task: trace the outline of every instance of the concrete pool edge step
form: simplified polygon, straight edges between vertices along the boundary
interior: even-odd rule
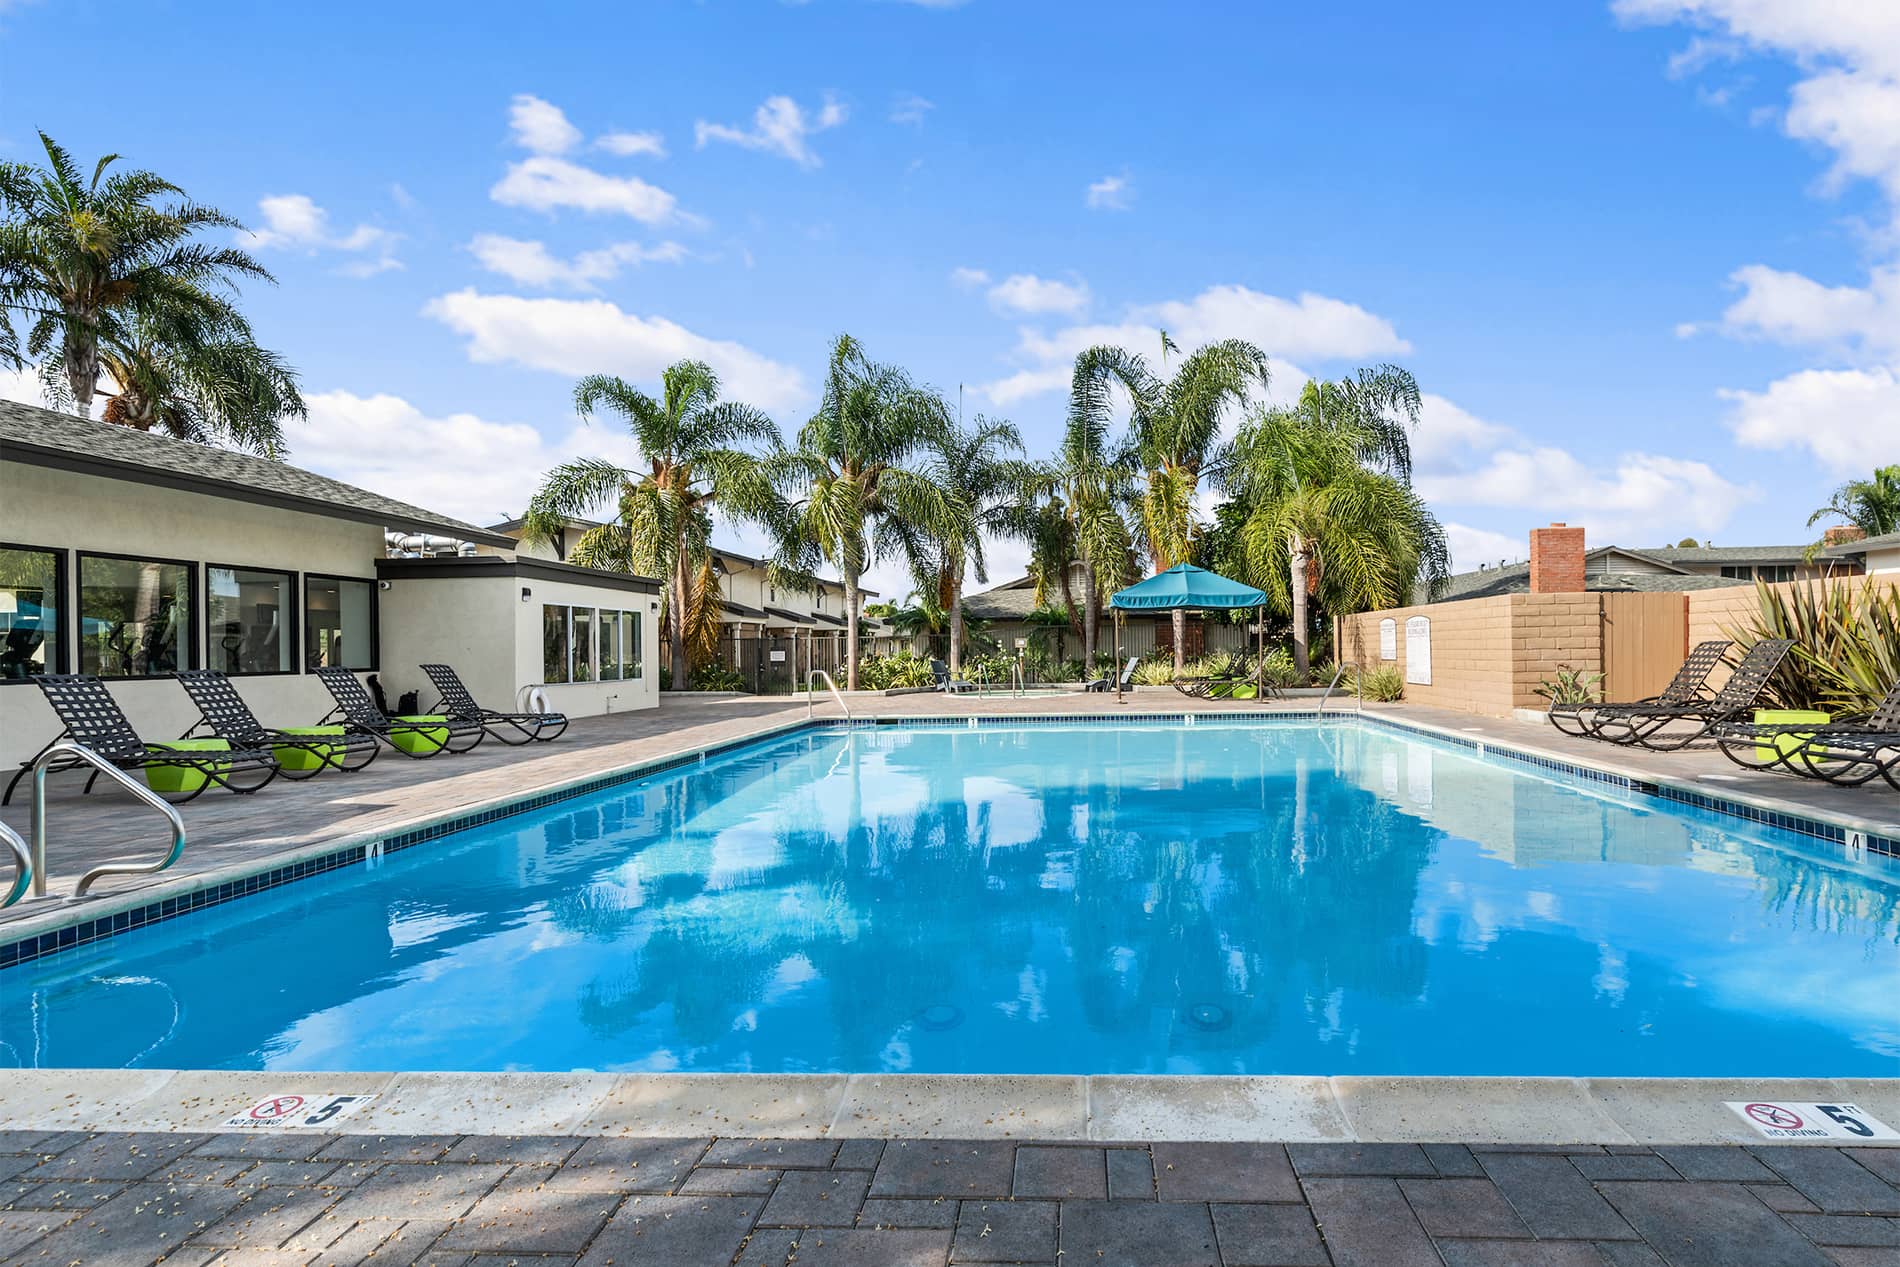
[[[1724,1102],[1750,1100],[1854,1104],[1891,1126],[1900,1126],[1900,1079],[1091,1076],[1007,1075],[364,1073],[21,1069],[0,1079],[0,1129],[211,1133],[267,1095],[373,1095],[361,1110],[315,1129],[353,1135],[531,1135],[780,1138],[934,1138],[1040,1140],[1672,1145],[1768,1143]]]

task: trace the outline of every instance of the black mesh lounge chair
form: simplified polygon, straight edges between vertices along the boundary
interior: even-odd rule
[[[475,747],[487,733],[479,721],[443,716],[415,717],[387,716],[378,709],[353,671],[339,667],[316,668],[315,674],[336,701],[336,706],[323,722],[341,719],[348,732],[372,736],[407,756],[420,759],[434,756],[442,752],[463,753]]]
[[[215,785],[239,794],[255,792],[270,782],[280,771],[271,751],[233,744],[224,749],[182,749],[149,744],[140,738],[101,680],[92,675],[43,675],[33,678],[65,729],[12,777],[0,804],[8,803],[19,782],[30,772],[34,760],[62,740],[70,740],[90,749],[123,771],[173,771],[180,786],[176,792],[156,789],[177,803],[188,801]],[[83,791],[90,793],[100,772],[80,761],[64,757],[48,767],[51,772],[80,768],[93,769]]]
[[[1784,769],[1795,774],[1819,778],[1844,786],[1857,786],[1881,775],[1898,788],[1895,773],[1900,766],[1900,680],[1896,682],[1866,721],[1857,723],[1775,723],[1731,722],[1717,728],[1713,735],[1722,752],[1739,765],[1756,770]]]
[[[1711,698],[1682,705],[1629,706],[1591,731],[1592,737],[1659,750],[1676,750],[1703,738],[1722,725],[1737,720],[1752,709],[1794,644],[1788,639],[1765,639],[1753,645],[1736,665],[1723,687]],[[1668,730],[1678,723],[1688,726],[1687,730]]]
[[[233,748],[272,752],[278,759],[281,776],[293,780],[310,778],[327,768],[347,772],[363,769],[373,761],[379,749],[375,738],[336,727],[342,733],[321,735],[311,733],[319,727],[292,731],[263,727],[222,670],[194,670],[175,674],[201,715],[200,721],[185,733],[184,739],[199,737],[201,733],[228,741]]]
[[[1130,686],[1141,659],[1137,656],[1129,658],[1120,676],[1120,685],[1124,690]],[[1115,679],[1107,675],[1085,682],[1084,691],[1105,692],[1115,685]]]
[[[1731,643],[1726,638],[1700,642],[1685,659],[1672,680],[1659,695],[1631,703],[1607,704],[1552,704],[1547,715],[1552,725],[1562,732],[1582,737],[1590,736],[1600,725],[1613,721],[1620,712],[1628,709],[1661,706],[1684,706],[1710,697],[1706,680],[1721,661]]]
[[[422,664],[421,668],[426,673],[440,697],[435,711],[459,721],[475,720],[499,741],[516,746],[535,741],[550,741],[564,732],[569,723],[565,715],[558,713],[500,713],[480,706],[451,666],[444,664]]]

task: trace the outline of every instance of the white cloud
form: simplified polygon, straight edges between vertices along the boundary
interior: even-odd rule
[[[512,100],[510,110],[510,129],[516,144],[537,154],[560,154],[570,150],[581,140],[581,132],[567,118],[560,108],[545,100],[530,94],[518,94]]]
[[[1074,356],[1096,344],[1118,345],[1152,358],[1158,354],[1162,328],[1185,350],[1233,336],[1258,344],[1276,363],[1291,358],[1320,361],[1339,359],[1363,360],[1410,353],[1411,346],[1386,319],[1351,303],[1308,292],[1291,299],[1265,294],[1237,284],[1211,287],[1192,298],[1129,307],[1120,322],[1071,326],[1048,332],[1027,326],[1021,331],[1014,355],[1024,368],[980,388],[998,405],[1010,404],[1030,396],[1066,387]]]
[[[603,248],[582,252],[567,261],[552,254],[542,242],[484,233],[471,240],[468,247],[483,267],[525,285],[541,287],[564,287],[579,290],[593,290],[595,283],[614,278],[627,266],[653,262],[677,263],[685,258],[688,251],[677,242],[667,241],[651,246],[630,242],[615,243]]]
[[[0,369],[0,398],[45,408],[53,408],[52,402],[46,398],[36,371],[30,367],[16,370]]]
[[[1890,358],[1900,356],[1900,267],[1889,266],[1875,269],[1866,287],[1822,285],[1804,275],[1751,264],[1735,271],[1730,278],[1744,293],[1723,314],[1722,329],[1734,337],[1765,339],[1787,344],[1832,346],[1844,353]]]
[[[889,121],[895,124],[918,126],[922,125],[928,113],[935,108],[934,103],[918,94],[909,93],[898,96],[893,103],[889,116]]]
[[[1078,315],[1088,307],[1090,300],[1089,288],[1079,281],[1072,283],[1043,278],[1030,274],[1014,274],[989,289],[987,296],[991,305],[999,311],[1020,314],[1037,314],[1054,313]]]
[[[992,280],[990,275],[986,270],[968,267],[958,267],[952,271],[950,277],[952,284],[960,289],[977,289],[989,286]]]
[[[510,165],[501,180],[490,189],[490,197],[498,203],[543,211],[570,208],[593,214],[618,214],[649,224],[662,224],[681,218],[674,195],[635,177],[612,177],[554,156],[537,155]]]
[[[809,137],[841,125],[847,118],[847,107],[828,95],[815,113],[809,114],[789,96],[776,95],[769,98],[754,112],[754,126],[750,130],[699,120],[695,126],[696,145],[702,149],[709,141],[716,140],[779,155],[807,167],[818,167],[822,161],[808,144]]]
[[[1448,522],[1443,524],[1452,558],[1452,569],[1457,572],[1476,570],[1480,566],[1493,566],[1503,562],[1521,562],[1528,556],[1528,533],[1521,538],[1489,530],[1475,528],[1454,522]]]
[[[1419,422],[1412,437],[1411,445],[1415,466],[1423,470],[1450,463],[1469,453],[1486,451],[1510,441],[1515,434],[1510,428],[1481,419],[1444,397],[1431,393],[1423,393]]]
[[[1426,500],[1438,504],[1531,510],[1537,515],[1585,525],[1590,538],[1598,544],[1622,543],[1685,535],[1712,535],[1725,527],[1737,510],[1755,496],[1754,490],[1730,482],[1706,463],[1641,452],[1624,453],[1611,461],[1585,460],[1562,448],[1545,445],[1524,445],[1492,451],[1480,464],[1466,471],[1420,471],[1415,483]]]
[[[789,410],[808,404],[811,396],[800,372],[734,342],[707,338],[662,317],[640,317],[604,300],[575,300],[483,294],[469,288],[436,297],[426,305],[423,312],[467,338],[469,359],[482,363],[513,363],[573,376],[596,372],[614,373],[636,381],[654,381],[669,364],[688,358],[706,361],[721,375],[727,397],[768,410]]]
[[[305,194],[268,195],[258,202],[262,226],[238,233],[239,244],[258,250],[294,250],[309,254],[332,251],[360,257],[344,264],[341,271],[353,276],[364,276],[404,267],[392,252],[401,235],[363,222],[346,232],[333,231],[326,211]]]
[[[660,158],[666,157],[667,151],[662,134],[655,131],[617,131],[603,134],[593,142],[594,146],[620,156],[631,156],[642,155]]]
[[[1129,174],[1125,171],[1121,174],[1108,176],[1090,184],[1087,188],[1085,199],[1089,208],[1106,210],[1126,210],[1131,205],[1134,192]]]
[[[1763,391],[1724,390],[1718,394],[1734,406],[1729,421],[1739,443],[1755,449],[1804,449],[1829,470],[1840,475],[1864,475],[1868,468],[1900,451],[1900,377],[1889,368],[1832,370],[1807,369],[1776,380]]]

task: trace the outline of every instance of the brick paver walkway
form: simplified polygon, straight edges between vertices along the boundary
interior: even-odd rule
[[[1900,1262],[1900,1149],[1799,1147],[1529,1148],[1394,1144],[1017,1144],[1009,1141],[656,1139],[552,1137],[0,1133],[0,1254],[7,1263],[117,1265],[428,1264],[432,1267],[679,1266],[920,1267],[950,1263],[1144,1267],[1671,1264],[1867,1267]]]

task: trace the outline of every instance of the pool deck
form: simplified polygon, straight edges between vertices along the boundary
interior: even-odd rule
[[[1851,1104],[1900,1127],[1900,1079],[1830,1080],[1000,1077],[543,1074],[286,1074],[145,1070],[25,1070],[0,1079],[0,1260],[10,1263],[475,1263],[858,1264],[1267,1264],[1900,1263],[1900,1148],[1769,1145],[1724,1102],[1762,1099]],[[188,890],[363,838],[802,723],[803,700],[669,699],[659,710],[580,722],[558,743],[414,763],[389,753],[360,775],[276,785],[255,798],[209,795],[183,809],[192,839],[182,862],[159,878],[103,882],[85,902],[61,901],[85,867],[154,851],[152,820],[109,791],[82,799],[70,775],[51,796],[51,894],[0,917],[0,938]],[[1900,837],[1900,793],[1841,789],[1738,770],[1715,753],[1642,754],[1564,737],[1545,726],[1399,706],[1373,710],[1446,733]],[[852,698],[854,717],[1257,712],[1156,689],[1135,694],[971,701],[927,695]],[[222,1135],[223,1121],[265,1095],[370,1094],[376,1098],[329,1134],[295,1130]],[[24,833],[24,804],[0,813]]]
[[[1057,1267],[1359,1267],[1668,1264],[1726,1267],[1868,1267],[1894,1263],[1900,1210],[1900,1151],[1843,1148],[1469,1148],[1460,1144],[1395,1145],[1154,1143],[1113,1146],[917,1139],[767,1140],[318,1134],[108,1134],[0,1131],[0,1256],[9,1264],[194,1267],[291,1264],[515,1267],[921,1267],[1002,1262]]]

